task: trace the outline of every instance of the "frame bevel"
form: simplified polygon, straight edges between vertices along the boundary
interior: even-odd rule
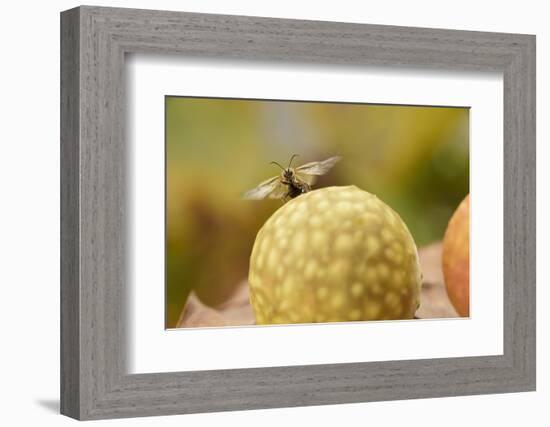
[[[527,391],[535,390],[535,36],[525,35],[202,14],[82,6],[61,13],[61,412],[76,419],[92,419],[299,406],[475,394]],[[353,66],[370,65],[410,66],[456,70],[482,70],[503,72],[504,83],[504,355],[492,356],[205,371],[128,375],[125,370],[125,326],[126,236],[126,149],[124,135],[124,55],[139,52],[176,54],[197,57],[273,60]]]

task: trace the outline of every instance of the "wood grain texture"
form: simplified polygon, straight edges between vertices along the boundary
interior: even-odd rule
[[[80,118],[79,114],[80,84],[78,76],[80,65],[80,17],[77,9],[66,12],[61,21],[61,99],[61,138],[60,161],[63,166],[61,170],[61,243],[61,355],[61,412],[76,418],[80,413],[80,301],[79,272],[80,267],[79,234],[80,223],[79,210],[79,174],[80,170],[79,151],[79,134]]]
[[[535,37],[526,35],[459,31],[140,10],[82,7],[62,13],[61,176],[62,315],[61,406],[63,414],[80,419],[92,419],[312,405],[533,390],[535,386]],[[504,355],[496,356],[246,369],[129,375],[126,369],[126,341],[125,302],[131,278],[126,253],[131,237],[127,231],[127,145],[124,137],[125,107],[124,55],[134,53],[171,54],[218,59],[285,61],[295,64],[315,63],[359,68],[364,65],[382,65],[459,70],[501,71],[504,76],[504,323]]]

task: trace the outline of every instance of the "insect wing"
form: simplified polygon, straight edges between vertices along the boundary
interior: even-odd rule
[[[301,176],[306,175],[314,175],[318,176],[326,174],[341,158],[340,156],[334,156],[322,161],[318,162],[314,162],[308,163],[296,168],[295,172]]]
[[[258,200],[268,198],[266,197],[275,198],[270,195],[280,192],[280,187],[284,187],[280,182],[279,176],[275,176],[261,183],[256,187],[246,192],[243,196],[244,199]]]
[[[311,186],[316,182],[317,178],[317,176],[313,175],[307,175],[306,173],[302,173],[297,170],[295,172],[296,177],[299,181],[304,182],[310,186]]]
[[[277,185],[273,190],[268,196],[271,199],[280,199],[284,197],[288,191],[288,190],[287,186],[281,183],[279,179],[277,181]]]

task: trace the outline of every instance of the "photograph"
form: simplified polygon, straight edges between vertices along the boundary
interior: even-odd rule
[[[457,106],[400,105],[291,100],[215,98],[166,95],[165,100],[165,154],[166,170],[165,275],[166,328],[224,327],[469,317],[470,295],[469,270],[469,107]]]
[[[501,5],[448,8],[395,7],[382,3],[328,10],[297,2],[287,9],[216,6],[139,7],[65,5],[53,26],[44,4],[24,17],[34,31],[9,30],[32,41],[15,60],[49,65],[60,90],[42,78],[11,85],[12,141],[20,141],[23,130],[36,131],[34,137],[4,146],[23,152],[11,156],[8,190],[19,195],[13,220],[3,221],[15,239],[8,250],[22,256],[6,283],[19,294],[9,298],[7,319],[24,323],[7,331],[17,339],[6,390],[32,392],[6,416],[33,425],[105,419],[132,424],[151,416],[170,423],[175,415],[239,426],[265,424],[267,409],[271,425],[324,423],[331,425],[351,418],[387,423],[389,408],[403,424],[419,418],[425,427],[449,423],[467,424],[474,413],[496,414],[501,425],[517,425],[527,414],[544,415],[539,350],[537,324],[545,324],[537,287],[537,249],[543,239],[537,226],[537,174],[537,135],[540,74],[548,75],[540,47],[549,31],[542,14]],[[42,232],[50,233],[58,251],[34,245]],[[17,363],[38,349],[46,356],[37,363]],[[34,329],[39,318],[41,333],[22,341],[21,331]],[[27,108],[50,99],[60,108]],[[41,190],[49,175],[58,195]],[[19,279],[33,284],[39,295],[16,283]],[[54,290],[43,279],[51,269]],[[20,301],[32,303],[32,310],[22,310]],[[51,156],[52,175],[43,171]],[[59,134],[58,147],[46,140]],[[35,88],[23,97],[20,88]]]

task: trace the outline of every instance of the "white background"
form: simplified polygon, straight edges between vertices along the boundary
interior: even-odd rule
[[[1,419],[3,425],[67,425],[73,421],[58,415],[59,305],[59,20],[58,12],[78,4],[70,1],[6,3],[2,10],[2,57],[0,87],[1,118],[0,183],[2,202],[0,213],[0,310],[2,333]],[[550,115],[547,75],[550,75],[550,30],[543,2],[464,1],[449,3],[438,1],[406,1],[362,2],[341,0],[337,2],[231,0],[159,1],[99,1],[95,4],[119,6],[235,14],[478,30],[537,33],[538,111],[538,219],[538,260],[548,259],[548,227],[544,219],[549,217],[546,182],[550,179],[548,148],[549,127],[542,119]],[[550,400],[550,373],[544,360],[548,358],[550,339],[547,326],[550,320],[546,303],[550,295],[545,285],[549,278],[542,261],[538,270],[538,393],[527,393],[314,407],[109,421],[108,425],[178,425],[199,426],[230,425],[253,426],[362,424],[385,425],[460,426],[487,423],[503,426],[549,425],[548,404]]]
[[[498,73],[482,73],[415,70],[399,70],[377,67],[363,67],[361,71],[314,66],[299,66],[253,62],[205,61],[142,55],[127,58],[129,133],[132,195],[130,209],[131,236],[130,267],[130,372],[135,373],[240,368],[394,360],[502,354],[502,250],[503,204],[502,76]],[[299,325],[285,326],[164,330],[164,295],[159,290],[159,283],[164,283],[164,182],[165,178],[164,145],[151,141],[163,141],[165,130],[164,98],[166,94],[273,99],[291,99],[427,105],[470,106],[470,156],[472,248],[471,283],[471,319],[451,319],[405,322],[362,322],[325,325]],[[202,351],[214,345],[224,349],[222,358],[218,352]]]

